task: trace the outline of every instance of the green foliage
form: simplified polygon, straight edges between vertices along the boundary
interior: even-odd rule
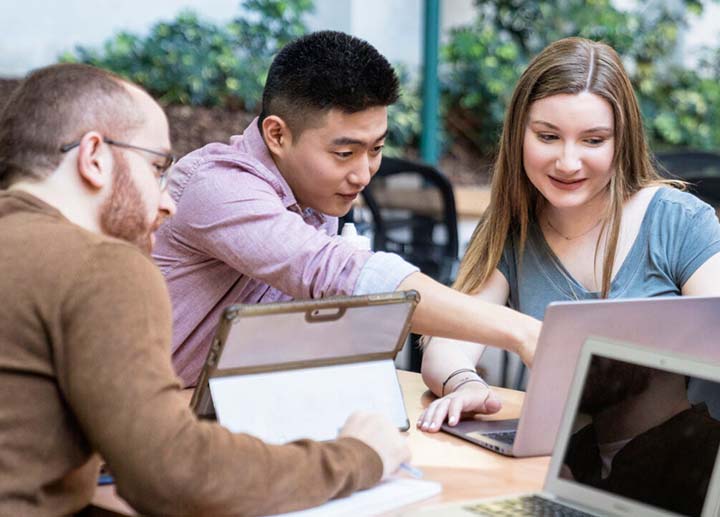
[[[490,25],[460,29],[453,32],[451,41],[443,50],[443,59],[451,65],[443,82],[443,99],[447,112],[446,122],[447,128],[452,134],[461,135],[472,145],[478,146],[480,150],[487,152],[495,146],[501,129],[505,108],[512,94],[512,89],[523,69],[524,61],[520,47],[509,35],[500,32]]]
[[[651,140],[660,148],[679,147],[717,150],[720,146],[720,119],[717,114],[720,104],[720,85],[717,74],[714,78],[704,78],[695,71],[672,69],[660,81],[646,81],[644,94],[641,98],[643,111],[646,121],[646,129]]]
[[[657,148],[669,146],[707,148],[720,148],[720,138],[716,114],[720,89],[720,53],[711,56],[699,71],[683,69],[672,63],[679,31],[685,25],[687,13],[702,13],[702,1],[686,0],[679,5],[668,6],[669,2],[641,2],[639,11],[627,11],[616,8],[610,0],[487,0],[477,2],[478,15],[474,25],[453,31],[443,53],[448,68],[444,86],[444,99],[448,113],[447,126],[452,133],[476,145],[482,152],[491,153],[497,142],[505,110],[515,83],[530,59],[552,41],[569,36],[579,36],[603,41],[614,47],[623,58],[640,101],[651,143]]]
[[[401,66],[395,66],[399,77],[401,86],[401,93],[398,102],[388,108],[388,129],[389,133],[385,143],[384,154],[388,156],[402,156],[405,149],[418,146],[418,137],[421,131],[421,99],[418,92],[419,87],[417,83],[411,80],[407,70]]]
[[[246,0],[243,5],[245,13],[225,25],[217,25],[201,20],[193,11],[185,11],[172,21],[157,23],[145,38],[123,31],[107,42],[100,51],[78,46],[74,52],[61,57],[65,61],[77,61],[109,69],[141,85],[165,103],[174,103],[210,106],[217,105],[255,109],[260,99],[268,67],[274,54],[290,40],[307,31],[302,17],[313,9],[312,0]]]
[[[307,29],[302,17],[313,10],[313,0],[245,0],[244,7],[249,13],[253,13],[256,20],[252,20],[248,17],[237,17],[228,26],[237,58],[238,71],[235,76],[238,97],[244,100],[246,106],[252,108],[260,101],[268,69],[275,54],[290,41],[306,33]]]
[[[685,0],[668,8],[669,2],[654,0],[639,3],[641,12],[616,9],[611,0],[477,0],[478,16],[473,25],[455,30],[442,50],[443,111],[448,132],[478,148],[482,153],[492,154],[498,140],[504,114],[515,84],[530,58],[552,41],[573,34],[607,42],[623,56],[640,101],[651,143],[657,148],[670,147],[720,148],[720,128],[717,113],[720,102],[720,48],[706,54],[698,70],[685,70],[672,63],[679,31],[685,24],[687,13],[701,14],[703,0]],[[201,19],[191,11],[185,11],[171,21],[155,24],[146,37],[121,31],[99,49],[79,47],[61,59],[83,62],[110,69],[140,84],[165,103],[257,109],[269,65],[278,49],[307,30],[303,19],[313,8],[313,0],[243,0],[241,14],[222,26]],[[389,109],[388,155],[418,144],[421,105],[417,85],[403,69],[399,69],[402,87],[401,100]]]

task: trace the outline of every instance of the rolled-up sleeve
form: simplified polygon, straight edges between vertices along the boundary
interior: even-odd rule
[[[403,280],[411,274],[419,271],[419,269],[406,261],[396,254],[384,252],[375,252],[367,261],[360,272],[358,279],[352,294],[359,295],[395,291]]]

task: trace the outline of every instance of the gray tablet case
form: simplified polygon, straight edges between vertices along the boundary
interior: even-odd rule
[[[201,417],[213,417],[234,432],[247,432],[272,443],[283,443],[299,438],[332,439],[349,414],[361,410],[385,413],[400,429],[407,429],[409,424],[394,364],[395,357],[404,345],[410,329],[411,318],[420,297],[416,291],[372,295],[328,298],[318,300],[230,306],[225,310],[191,403],[193,410]]]

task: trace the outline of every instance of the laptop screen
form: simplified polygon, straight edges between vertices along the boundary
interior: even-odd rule
[[[599,355],[591,356],[559,475],[562,479],[678,514],[690,516],[701,516],[720,443],[720,384],[652,367],[643,366]]]

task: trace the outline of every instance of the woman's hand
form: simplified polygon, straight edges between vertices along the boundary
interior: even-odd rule
[[[420,416],[417,422],[417,427],[423,431],[436,432],[440,429],[441,424],[447,419],[449,425],[453,426],[457,424],[460,419],[462,413],[477,413],[490,414],[498,412],[501,408],[502,404],[498,396],[489,388],[485,382],[478,378],[460,385],[449,394],[432,402]]]

